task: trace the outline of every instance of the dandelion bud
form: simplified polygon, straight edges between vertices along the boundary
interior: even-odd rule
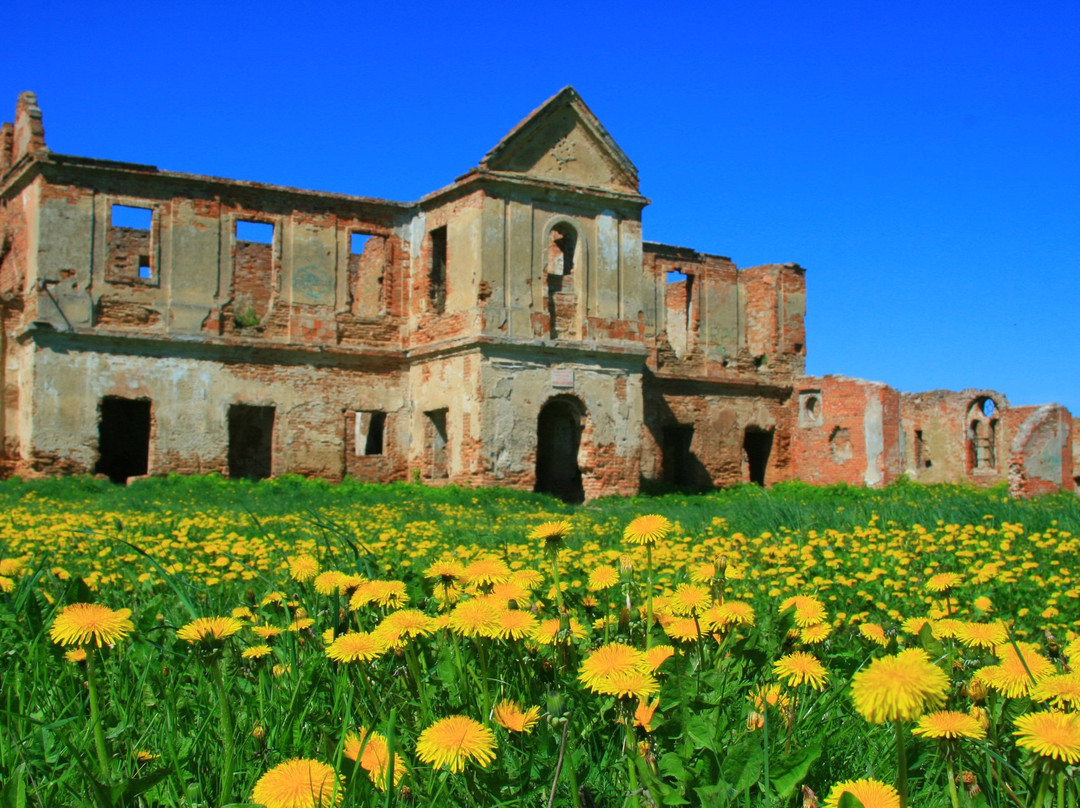
[[[618,633],[628,633],[630,620],[630,609],[624,607],[619,610],[618,625]]]
[[[252,736],[257,740],[261,740],[265,739],[266,735],[265,729],[262,725],[257,723],[254,727],[252,731]]]
[[[728,565],[728,560],[727,556],[722,554],[715,559],[716,577],[722,579],[725,577],[726,569]]]
[[[746,727],[749,732],[754,732],[764,728],[765,724],[765,718],[760,712],[753,711],[748,714],[746,721]]]
[[[970,797],[974,797],[981,793],[981,790],[978,784],[976,776],[973,772],[965,770],[961,774],[960,778]]]
[[[633,562],[630,556],[626,555],[621,555],[619,559],[619,570],[621,575],[625,578],[630,577],[633,573]]]
[[[988,712],[984,707],[974,706],[969,709],[969,715],[976,720],[983,729],[984,730],[988,730],[990,726],[989,716]]]
[[[802,808],[819,808],[820,804],[816,794],[808,787],[804,785],[802,788],[803,800]]]
[[[294,610],[294,618],[300,620],[308,617],[308,613],[307,608],[299,607]]]
[[[986,698],[988,691],[987,684],[981,679],[975,678],[967,684],[967,694],[974,704],[981,704]]]
[[[245,593],[245,598],[249,603],[254,604],[256,600],[256,594],[254,590],[249,588]]]

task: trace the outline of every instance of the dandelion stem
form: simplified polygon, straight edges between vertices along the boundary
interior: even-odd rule
[[[897,788],[899,795],[901,808],[908,808],[908,780],[905,736],[902,722],[896,720],[894,724],[897,765]]]
[[[232,788],[235,736],[232,717],[227,694],[221,668],[221,660],[219,656],[211,662],[211,671],[219,702],[220,720],[223,748],[223,753],[220,796],[219,803],[224,805],[232,801]]]
[[[635,808],[640,808],[639,791],[635,761],[635,757],[637,753],[636,744],[636,739],[633,733],[633,725],[628,715],[625,721],[626,736],[625,743],[626,747],[625,751],[627,764],[630,788],[631,805]]]
[[[95,663],[98,653],[97,649],[91,649],[86,656],[86,668],[90,707],[90,717],[94,736],[96,751],[103,781],[108,782],[109,753],[101,721],[98,692],[95,669]]]
[[[946,752],[946,771],[948,783],[949,793],[952,808],[959,808],[959,799],[956,785],[956,781],[954,769],[948,749]]]
[[[652,549],[651,545],[646,545],[647,563],[647,601],[646,616],[645,639],[645,650],[651,649],[651,638],[653,618],[653,576]]]

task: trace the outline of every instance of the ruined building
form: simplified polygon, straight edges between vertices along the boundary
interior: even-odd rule
[[[536,488],[571,500],[637,492],[647,480],[696,487],[793,479],[879,485],[906,474],[918,480],[993,483],[1008,479],[1022,493],[1074,487],[1073,419],[1061,406],[1016,407],[991,390],[902,394],[880,383],[804,375],[805,271],[793,263],[738,269],[726,258],[644,241],[637,170],[572,88],[564,89],[528,116],[465,175],[418,201],[405,203],[157,170],[151,166],[62,155],[48,150],[36,97],[23,93],[13,123],[0,127],[0,474],[102,473],[118,481],[145,474],[214,472],[256,478],[280,473]]]

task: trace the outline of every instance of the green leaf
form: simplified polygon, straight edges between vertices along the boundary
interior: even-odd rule
[[[838,804],[838,808],[864,808],[863,803],[860,801],[853,795],[849,792],[845,792],[841,797]]]
[[[736,792],[743,792],[760,779],[763,765],[763,751],[756,738],[746,738],[730,749],[721,766],[721,777],[735,788]]]
[[[800,783],[804,780],[811,765],[820,757],[822,750],[820,744],[814,744],[790,753],[778,761],[774,760],[772,770],[770,774],[772,787],[777,791],[782,800],[786,800]]]
[[[685,732],[696,748],[702,748],[716,751],[715,741],[716,717],[711,713],[698,713],[691,716],[687,722]]]

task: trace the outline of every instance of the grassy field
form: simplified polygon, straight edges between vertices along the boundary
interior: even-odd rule
[[[1080,762],[1080,559],[1080,499],[1067,494],[1027,501],[1009,499],[1004,491],[900,484],[880,491],[788,485],[566,505],[543,496],[513,491],[323,483],[291,477],[251,484],[210,477],[144,480],[125,489],[90,479],[0,483],[0,806],[442,805],[514,806],[783,805],[862,805],[971,806],[1077,805],[1076,765]]]

